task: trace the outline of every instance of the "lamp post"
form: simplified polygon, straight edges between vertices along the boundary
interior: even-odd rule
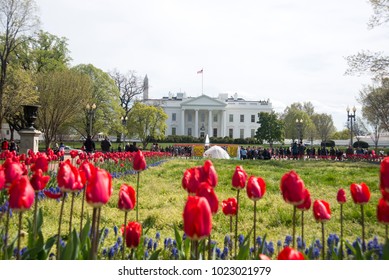
[[[86,109],[88,117],[88,121],[89,125],[88,124],[89,132],[89,136],[93,137],[92,136],[92,128],[93,122],[92,124],[94,117],[96,108],[96,104],[93,103],[92,105],[88,104],[86,105]]]
[[[300,139],[300,143],[302,143],[303,134],[302,133],[303,119],[296,119],[296,125],[298,133],[298,138]]]
[[[356,109],[354,105],[352,109],[353,113],[350,113],[350,109],[348,106],[346,110],[347,112],[347,117],[348,117],[347,121],[350,121],[350,145],[353,146],[353,120],[355,123],[355,115]]]
[[[126,116],[122,116],[121,119],[122,125],[125,127],[127,123],[128,117]],[[122,134],[122,138],[123,138],[122,142],[125,142],[125,136],[123,132]]]

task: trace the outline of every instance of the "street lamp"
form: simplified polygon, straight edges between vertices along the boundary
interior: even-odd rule
[[[298,133],[298,138],[300,139],[300,143],[302,143],[303,133],[302,134],[303,119],[296,119],[296,125]]]
[[[86,106],[86,111],[88,116],[88,120],[89,136],[93,137],[92,136],[92,128],[94,116],[95,116],[96,104],[93,103],[92,105],[88,104]]]
[[[126,116],[122,116],[121,119],[122,125],[125,127],[127,123],[128,117]],[[125,136],[123,132],[122,134],[122,138],[123,138],[122,142],[126,141],[125,140]]]
[[[347,117],[348,117],[347,121],[350,121],[350,145],[353,146],[353,120],[355,123],[355,115],[356,109],[354,105],[352,109],[353,113],[350,113],[350,109],[348,106],[346,110],[347,112]]]

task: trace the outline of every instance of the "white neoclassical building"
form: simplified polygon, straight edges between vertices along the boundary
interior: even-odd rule
[[[217,98],[211,97],[206,95],[202,95],[195,97],[186,97],[186,93],[169,94],[169,96],[158,99],[148,99],[148,88],[145,86],[144,97],[144,101],[148,104],[162,107],[166,114],[168,114],[166,135],[184,135],[196,137],[204,137],[208,134],[211,137],[220,137],[243,138],[254,137],[256,131],[258,127],[258,112],[272,112],[272,104],[268,101],[248,101],[238,97],[236,93],[230,97],[226,94],[219,94]]]

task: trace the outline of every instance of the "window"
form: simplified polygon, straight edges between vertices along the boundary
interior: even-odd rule
[[[229,138],[233,138],[233,129],[230,128],[229,131]]]
[[[218,116],[219,115],[215,114],[213,116],[213,122],[218,122]]]
[[[233,122],[233,114],[229,114],[229,122]]]
[[[244,139],[244,129],[240,129],[240,138],[243,139]]]
[[[217,128],[213,128],[213,137],[217,137]]]
[[[205,122],[205,114],[203,111],[201,114],[201,122]]]
[[[240,122],[244,122],[244,115],[242,113],[240,116]]]
[[[192,136],[192,128],[188,128],[188,136]]]
[[[192,114],[190,111],[188,114],[188,122],[192,122]]]
[[[254,123],[255,121],[255,115],[251,115],[251,122]]]
[[[251,129],[251,138],[254,138],[255,136],[255,129]]]
[[[176,135],[176,127],[172,127],[172,134],[173,136]]]
[[[176,113],[172,113],[172,121],[176,121]]]

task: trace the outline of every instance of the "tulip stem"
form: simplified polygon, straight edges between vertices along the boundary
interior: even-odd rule
[[[83,227],[83,221],[84,211],[85,195],[85,186],[84,189],[81,191],[83,191],[82,200],[81,210],[80,223],[80,234],[81,234]]]
[[[301,214],[301,231],[302,229],[301,236],[301,245],[304,250],[304,211],[302,211]]]
[[[71,205],[70,212],[69,227],[69,236],[71,235],[72,227],[72,220],[73,212],[74,202],[75,196],[75,192],[72,193]]]
[[[33,238],[34,242],[35,242],[37,230],[36,220],[37,220],[38,201],[38,192],[35,192],[35,198],[34,207],[33,224]]]
[[[211,233],[208,237],[208,260],[211,260],[212,259],[212,255],[211,240]],[[205,260],[205,257],[204,258]]]
[[[230,215],[230,234],[234,233],[233,232],[232,227],[233,218],[232,220],[232,215]]]
[[[136,195],[136,222],[138,222],[138,208],[139,202],[138,198],[139,190],[138,192],[139,188],[139,185],[140,173],[138,170],[137,175],[137,180]]]
[[[340,204],[340,221],[341,225],[339,226],[341,226],[340,231],[340,258],[342,261],[343,257],[343,204]]]
[[[94,260],[96,256],[95,255],[95,248],[96,230],[96,223],[97,209],[95,206],[93,209],[92,219],[91,236],[91,246],[90,257],[93,261]]]
[[[6,220],[5,231],[5,238],[3,246],[4,254],[4,259],[8,259],[7,251],[8,241],[9,226],[10,212],[10,208],[8,204]]]
[[[364,252],[365,248],[365,234],[364,219],[364,211],[363,204],[361,204],[361,214],[362,230],[362,249]]]
[[[236,212],[235,230],[235,239],[234,256],[236,260],[237,255],[238,233],[238,220],[239,204],[239,197],[240,189],[237,189],[237,204],[238,206]]]
[[[322,227],[322,258],[324,261],[325,257],[325,237],[324,224],[323,222],[321,223]]]
[[[57,239],[57,247],[56,258],[57,260],[60,259],[60,248],[61,232],[61,228],[63,212],[65,200],[65,193],[63,193],[62,196],[62,202],[60,211],[59,220],[58,232]]]
[[[101,212],[101,208],[100,206],[97,210],[97,218],[95,231],[96,231],[95,248],[95,258],[97,258],[97,253],[99,245],[100,237],[100,228]]]
[[[296,224],[296,208],[297,208],[294,204],[293,209],[293,216],[292,220],[293,228],[292,226],[293,230],[293,234],[291,235],[293,235],[292,244],[293,248],[295,248],[295,236],[296,228],[295,230]]]
[[[124,222],[123,239],[123,243],[122,260],[126,259],[125,258],[126,240],[126,232],[127,220],[127,216],[128,212],[126,210],[125,212],[124,218]]]
[[[254,200],[254,219],[253,223],[254,227],[253,231],[254,231],[253,238],[254,254],[254,258],[256,255],[256,210],[257,206],[256,208],[257,204],[256,206],[256,200]]]
[[[18,234],[17,251],[17,260],[20,260],[21,255],[20,254],[21,237],[22,218],[23,211],[20,211],[19,216]]]

